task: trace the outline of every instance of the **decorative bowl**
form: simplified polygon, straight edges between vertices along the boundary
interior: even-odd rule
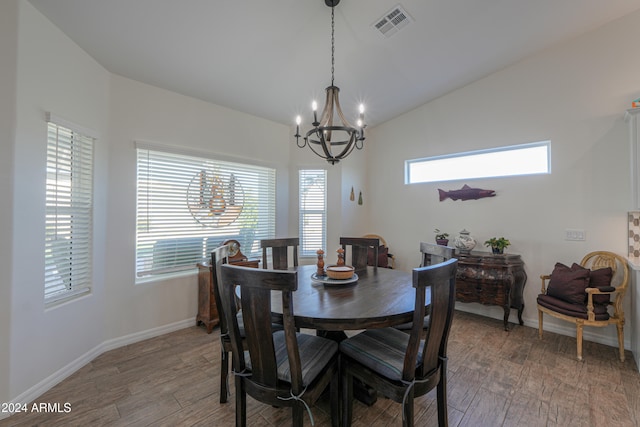
[[[329,278],[339,280],[343,280],[352,278],[354,274],[355,269],[351,266],[345,266],[331,265],[326,268],[326,274]]]

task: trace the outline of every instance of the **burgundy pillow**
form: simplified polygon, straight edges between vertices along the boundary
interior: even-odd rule
[[[378,267],[388,267],[388,248],[381,244],[378,249]],[[374,249],[370,247],[368,250],[368,255],[367,266],[374,266]]]
[[[606,267],[590,271],[590,280],[589,287],[598,288],[603,288],[610,287],[613,274],[611,267]],[[593,302],[599,304],[607,304],[610,300],[610,295],[593,295]],[[571,266],[572,270],[584,269],[585,268],[575,263]]]
[[[585,289],[589,286],[589,276],[590,270],[586,269],[579,269],[573,270],[565,265],[557,262],[550,277],[549,284],[547,288],[547,295],[563,300],[570,303],[585,305],[586,295]]]

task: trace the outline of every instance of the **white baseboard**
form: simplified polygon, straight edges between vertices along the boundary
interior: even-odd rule
[[[467,312],[500,320],[504,318],[502,308],[494,307],[485,307],[475,303],[470,304],[456,303],[456,310]],[[608,336],[593,333],[589,330],[605,330],[605,328],[593,328],[585,327],[583,334],[583,339],[589,341],[617,348],[618,347],[617,334],[615,326],[610,326],[613,333]],[[571,337],[576,337],[576,327],[567,322],[562,322],[567,325],[559,325],[556,323],[546,322],[552,317],[545,317],[543,327],[545,331]],[[532,319],[523,317],[524,325],[538,330],[538,318]],[[513,309],[508,321],[517,323],[517,311]],[[624,346],[626,350],[631,350],[631,342],[625,338]],[[491,310],[491,308],[496,308],[496,310]],[[496,314],[499,309],[500,313]]]
[[[26,403],[34,401],[40,396],[93,360],[100,355],[108,351],[164,334],[172,332],[189,327],[194,325],[194,321],[192,317],[190,319],[177,322],[124,336],[105,341],[41,381],[11,400],[11,403]],[[11,414],[5,413],[0,413],[0,420],[7,417]]]

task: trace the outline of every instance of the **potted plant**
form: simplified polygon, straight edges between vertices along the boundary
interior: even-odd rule
[[[441,232],[437,227],[434,231],[436,234],[435,238],[436,242],[438,245],[447,246],[449,241],[448,238],[449,234],[447,233]]]
[[[491,247],[493,254],[502,254],[505,248],[511,244],[509,240],[502,237],[497,238],[493,237],[483,243],[486,245],[484,246]]]

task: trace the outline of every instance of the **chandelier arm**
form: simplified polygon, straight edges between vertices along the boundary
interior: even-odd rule
[[[327,127],[332,126],[333,122],[333,110],[334,100],[336,95],[334,90],[338,88],[331,86],[326,88],[326,93],[325,104],[320,118],[319,127]]]
[[[347,157],[353,150],[355,146],[356,136],[355,134],[351,134],[348,143],[340,153],[334,156],[337,159],[341,159]]]
[[[341,121],[344,126],[355,129],[348,121],[345,117],[342,111],[339,101],[339,96],[338,98],[337,94],[334,100],[335,104],[335,108]]]
[[[317,155],[321,157],[329,159],[334,157],[330,149],[332,144],[328,144],[324,137],[323,131],[317,128],[309,131],[305,139],[309,138],[309,148]],[[324,156],[317,151],[314,147],[314,145],[318,145],[322,148],[322,152]],[[310,137],[315,134],[318,138],[318,140],[314,140]]]

